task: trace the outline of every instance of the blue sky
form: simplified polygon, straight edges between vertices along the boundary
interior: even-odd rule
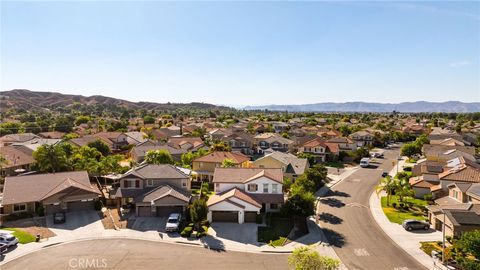
[[[155,2],[69,1],[45,2],[1,1],[0,90],[19,88],[40,91],[55,91],[72,94],[93,95],[99,94],[136,101],[177,102],[197,101],[218,104],[296,104],[335,101],[399,102],[420,100],[435,101],[457,100],[471,102],[480,100],[480,2],[205,2]]]

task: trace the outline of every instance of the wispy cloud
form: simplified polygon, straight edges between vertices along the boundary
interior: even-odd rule
[[[459,68],[470,65],[471,63],[468,61],[455,61],[457,62],[452,62],[448,65],[452,68]]]

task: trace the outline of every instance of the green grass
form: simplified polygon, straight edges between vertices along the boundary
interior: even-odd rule
[[[32,242],[35,242],[36,238],[32,235],[26,232],[16,228],[1,228],[4,230],[8,230],[13,232],[12,234],[19,239],[19,243],[24,244]]]
[[[399,204],[397,196],[391,196],[390,202],[390,206],[387,206],[387,196],[381,198],[381,202],[382,208],[389,221],[394,223],[401,224],[404,220],[408,219],[425,220],[423,213],[418,209],[427,205],[426,201],[419,199],[406,199],[405,201],[412,203],[412,207],[408,210],[402,210],[393,208],[393,203],[397,203],[397,208]]]
[[[270,226],[266,227],[258,227],[258,241],[261,242],[268,243],[274,246],[278,246],[282,245],[285,241],[285,239],[293,228],[293,221],[288,218],[280,218],[272,217],[271,219]]]
[[[192,195],[200,195],[200,189],[191,189]],[[210,196],[215,194],[215,192],[213,191],[208,191],[207,194],[207,196]]]
[[[329,167],[340,168],[344,168],[344,164],[340,162],[325,162],[324,165]]]

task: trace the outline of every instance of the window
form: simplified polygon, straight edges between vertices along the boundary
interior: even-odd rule
[[[27,204],[14,204],[13,207],[13,211],[14,213],[19,212],[23,212],[27,211]]]
[[[129,183],[131,183],[127,180],[124,180],[124,188],[129,188]]]
[[[256,184],[248,184],[247,190],[253,192],[258,190],[258,185]]]
[[[187,185],[188,184],[184,181],[182,181],[182,187],[186,187]]]
[[[265,183],[263,185],[263,193],[268,193],[268,185],[269,184]]]
[[[278,209],[278,204],[272,203],[270,205],[270,209],[274,210],[277,209]]]
[[[153,179],[147,179],[147,186],[153,186]]]
[[[135,180],[135,188],[140,188],[140,180]]]
[[[278,184],[272,184],[272,193],[278,193]]]

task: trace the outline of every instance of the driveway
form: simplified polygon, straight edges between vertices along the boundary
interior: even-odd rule
[[[209,231],[208,231],[210,235],[229,240],[245,244],[249,244],[258,246],[257,235],[258,225],[254,223],[246,223],[242,224],[234,223],[221,223],[217,222],[211,224]]]
[[[144,232],[150,231],[161,232],[165,232],[165,228],[167,220],[167,217],[136,217],[134,222],[131,228],[133,230]]]
[[[86,211],[66,212],[66,222],[61,224],[53,224],[53,216],[51,215],[46,216],[46,223],[48,228],[52,231],[58,236],[65,236],[69,237],[73,236],[84,237],[93,236],[101,234],[104,230],[104,229],[97,211]]]

